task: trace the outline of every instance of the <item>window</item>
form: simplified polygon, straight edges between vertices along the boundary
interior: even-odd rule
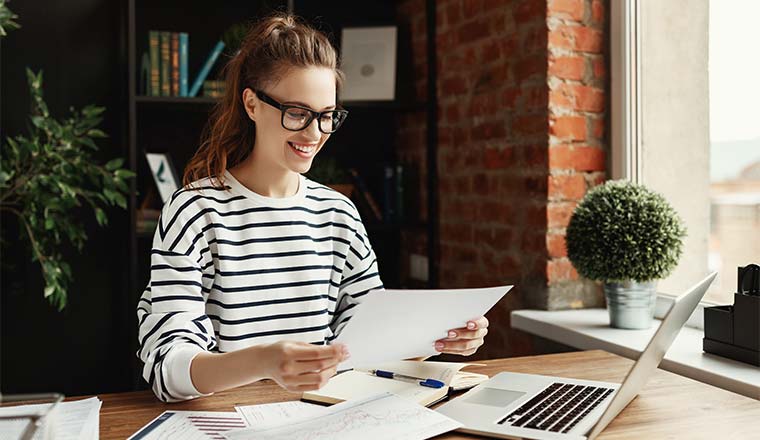
[[[753,0],[674,0],[666,2],[644,2],[640,0],[612,1],[612,176],[639,182],[663,194],[685,220],[688,232],[681,261],[672,275],[659,283],[658,289],[665,296],[679,294],[711,270],[719,270],[719,276],[704,299],[708,303],[732,304],[736,281],[736,266],[758,261],[760,245],[760,126],[756,106],[760,99],[760,88],[753,79],[760,67],[753,44],[760,40],[760,33],[750,20],[760,14],[760,3]]]

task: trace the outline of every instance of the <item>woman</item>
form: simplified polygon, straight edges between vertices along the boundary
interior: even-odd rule
[[[212,117],[201,146],[186,168],[183,187],[164,204],[151,255],[151,280],[138,305],[140,357],[145,364],[143,374],[161,401],[180,401],[269,378],[292,393],[321,388],[350,353],[340,344],[329,345],[352,315],[353,309],[372,290],[382,288],[375,256],[355,206],[348,198],[303,176],[329,137],[344,121],[348,113],[336,107],[336,98],[343,76],[338,67],[336,52],[324,35],[289,15],[276,15],[261,21],[250,30],[241,48],[225,67],[227,93]],[[483,317],[453,331],[435,346],[441,353],[472,354],[482,342],[489,322]]]

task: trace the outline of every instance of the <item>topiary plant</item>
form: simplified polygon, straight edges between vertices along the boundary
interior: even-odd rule
[[[682,240],[686,233],[682,220],[663,196],[644,187],[627,181],[609,181],[604,184],[590,190],[576,208],[570,220],[566,234],[568,257],[580,275],[593,280],[609,282],[618,282],[630,280],[645,282],[664,278],[675,268],[682,253]]]

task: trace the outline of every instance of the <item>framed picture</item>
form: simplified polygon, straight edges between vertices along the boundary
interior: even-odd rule
[[[145,155],[151,170],[152,175],[162,201],[165,202],[179,187],[179,181],[174,167],[169,156],[164,153],[150,153],[146,152]]]
[[[397,37],[397,26],[392,26],[374,27],[346,28],[342,30],[341,50],[342,66],[346,79],[341,97],[343,101],[395,100]]]

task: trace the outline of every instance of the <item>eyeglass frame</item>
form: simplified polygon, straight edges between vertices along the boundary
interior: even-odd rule
[[[345,121],[348,115],[348,110],[337,108],[318,112],[304,106],[293,104],[282,104],[259,89],[254,92],[260,100],[281,111],[281,124],[284,129],[296,132],[301,131],[310,126],[314,119],[318,121],[317,125],[320,132],[324,134],[331,134],[336,132],[342,125]],[[291,108],[296,108],[308,112],[310,116],[308,122],[300,129],[291,129],[286,127],[284,121],[286,110]],[[329,132],[324,131],[321,126],[321,118],[325,113],[337,112],[343,115],[343,117],[337,127],[333,131]]]

